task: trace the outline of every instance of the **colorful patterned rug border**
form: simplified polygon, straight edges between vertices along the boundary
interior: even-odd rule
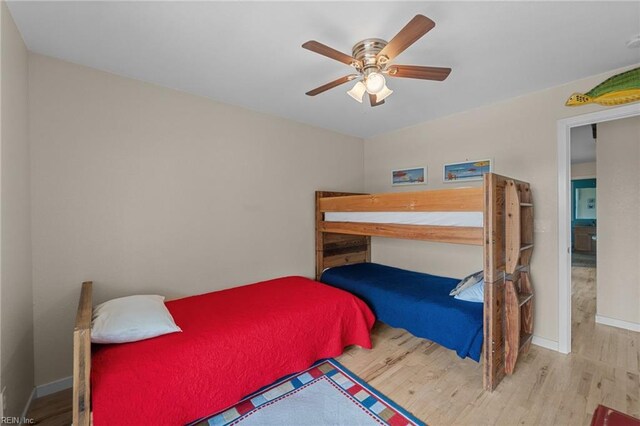
[[[424,423],[367,383],[334,359],[326,359],[318,361],[304,371],[290,375],[277,381],[273,384],[263,388],[246,397],[231,407],[213,415],[198,420],[189,426],[227,426],[236,424],[256,412],[285,398],[301,391],[310,385],[320,380],[325,380],[368,414],[373,420],[382,425],[399,426],[426,426]]]

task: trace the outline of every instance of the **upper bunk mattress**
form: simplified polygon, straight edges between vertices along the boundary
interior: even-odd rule
[[[455,351],[461,358],[470,357],[476,361],[480,360],[483,338],[483,304],[458,300],[448,294],[459,283],[459,279],[450,278],[415,272],[373,263],[360,263],[327,269],[321,276],[321,281],[348,291],[363,299],[371,308],[379,320],[391,326],[404,328],[416,336],[428,339]]]
[[[483,212],[325,212],[324,221],[333,222],[383,223],[392,224],[422,225],[441,226],[472,227],[483,227]]]
[[[371,348],[370,331],[375,318],[365,303],[347,292],[301,277],[287,277],[167,302],[166,306],[182,331],[138,342],[110,345],[94,345],[91,371],[93,419],[95,425],[180,425],[210,415],[235,403],[245,396],[283,376],[303,370],[319,359],[340,355],[345,346],[354,344],[367,348]]]

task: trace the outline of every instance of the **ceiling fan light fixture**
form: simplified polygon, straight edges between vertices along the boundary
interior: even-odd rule
[[[384,104],[384,100],[394,92],[386,86],[386,77],[439,81],[445,80],[451,72],[451,68],[409,65],[398,65],[393,62],[395,58],[435,27],[435,22],[423,15],[417,14],[389,41],[378,38],[366,38],[356,43],[351,50],[351,56],[311,39],[302,45],[303,48],[350,66],[354,68],[357,73],[353,73],[320,86],[306,93],[309,96],[314,96],[353,80],[358,80],[354,86],[347,93],[358,102],[362,103],[366,92],[371,108]]]
[[[361,103],[363,102],[363,96],[366,91],[367,90],[365,85],[362,81],[358,81],[351,90],[347,91],[347,94],[353,98],[355,100]]]
[[[379,93],[386,87],[386,82],[384,77],[381,73],[377,72],[371,72],[366,76],[365,83],[366,89],[368,93],[377,95]]]
[[[376,94],[376,103],[382,102],[385,99],[393,93],[393,90],[389,89],[385,84],[383,88],[380,92]]]

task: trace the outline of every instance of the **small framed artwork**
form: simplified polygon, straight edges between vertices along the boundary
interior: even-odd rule
[[[487,159],[483,160],[476,160],[445,164],[443,168],[443,179],[444,183],[483,180],[483,174],[492,172],[493,166],[491,159]]]
[[[392,186],[409,185],[418,185],[426,183],[427,173],[427,167],[415,167],[411,168],[392,170]]]

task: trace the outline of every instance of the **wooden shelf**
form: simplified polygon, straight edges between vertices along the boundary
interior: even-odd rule
[[[533,335],[532,333],[522,333],[520,336],[520,346],[519,350],[522,351],[523,349],[524,348],[530,344],[532,339]]]
[[[529,293],[522,293],[518,294],[518,299],[519,305],[520,307],[526,303],[532,300],[533,296],[533,294]]]
[[[529,266],[533,250],[533,205],[530,191],[528,187],[511,180],[508,184],[505,196],[505,208],[507,215],[505,221],[506,251],[505,274],[506,283],[505,292],[505,374],[514,374],[518,357],[528,349],[532,339],[533,325],[533,289],[531,283]]]

